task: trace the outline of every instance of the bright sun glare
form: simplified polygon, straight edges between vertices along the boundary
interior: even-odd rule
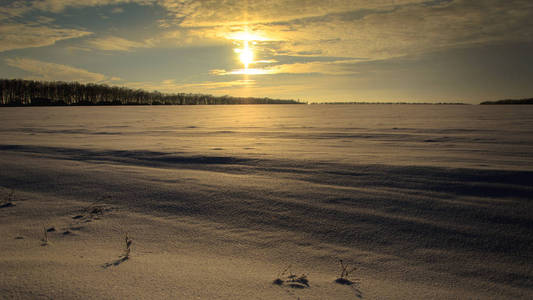
[[[263,69],[258,69],[250,68],[250,65],[261,63],[268,63],[267,61],[261,60],[256,60],[256,56],[254,50],[254,46],[259,42],[271,40],[256,33],[250,33],[247,28],[245,30],[238,32],[234,32],[230,34],[226,35],[226,38],[232,40],[236,44],[240,46],[239,48],[235,48],[234,52],[238,54],[238,57],[244,68],[240,70],[235,70],[230,73],[233,74],[241,74],[250,75],[267,74],[268,72]]]
[[[244,48],[245,49],[241,49],[239,57],[241,62],[244,64],[246,70],[247,69],[248,69],[249,64],[253,63],[254,57],[253,51],[250,49],[248,41],[245,41]]]

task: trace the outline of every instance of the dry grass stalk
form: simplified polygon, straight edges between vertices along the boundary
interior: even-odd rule
[[[340,267],[341,267],[341,271],[340,276],[334,281],[340,284],[350,285],[354,282],[349,279],[351,273],[355,271],[357,268],[358,267],[349,268],[349,265],[344,263],[342,259],[339,259]]]
[[[125,239],[125,247],[123,257],[125,258],[129,258],[129,257],[131,250],[132,241],[129,237],[127,233],[126,232]]]
[[[45,226],[43,226],[43,237],[41,241],[42,241],[42,244],[40,245],[44,246],[48,245],[49,242],[47,232],[48,232]]]

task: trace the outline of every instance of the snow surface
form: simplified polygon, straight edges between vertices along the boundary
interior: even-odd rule
[[[0,295],[9,298],[50,298],[299,299],[474,299],[531,298],[533,294],[531,254],[533,250],[533,106],[336,105],[241,105],[237,106],[47,107],[0,108],[0,201],[14,191],[14,206],[0,207]],[[311,287],[299,289],[271,284],[289,264],[294,273],[306,273]],[[352,278],[356,284],[348,286],[334,283],[340,271],[337,258],[358,267]],[[120,262],[125,233],[134,240],[130,258]],[[43,228],[56,228],[47,234],[49,242],[42,247]]]

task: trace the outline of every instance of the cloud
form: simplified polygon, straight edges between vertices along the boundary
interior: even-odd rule
[[[209,74],[221,76],[230,75],[260,75],[283,74],[313,74],[332,75],[341,76],[358,74],[356,64],[365,60],[342,60],[340,61],[317,61],[301,63],[283,64],[254,69],[255,68],[245,69],[241,69],[229,71],[222,69],[216,69],[210,70]]]
[[[152,37],[145,40],[145,43],[154,47],[176,47],[181,46],[185,44],[190,44],[191,42],[187,36],[184,36],[184,31],[177,29],[179,30],[164,30],[156,34]]]
[[[237,5],[237,0],[203,1],[182,4],[169,9],[181,12],[182,16],[181,26],[190,27],[189,34],[204,39],[223,40],[242,32],[263,37],[263,41],[259,41],[256,48],[272,55],[348,57],[362,57],[372,59],[384,59],[424,53],[440,50],[484,44],[529,41],[533,40],[533,2],[524,0],[496,0],[474,1],[461,0],[449,1],[340,1],[249,1],[247,14],[242,6]]]
[[[55,13],[60,13],[69,8],[78,8],[114,5],[114,6],[123,4],[134,3],[141,5],[152,5],[158,3],[160,0],[11,0],[11,2],[0,4],[0,20],[20,17],[31,11],[41,11]],[[119,13],[123,12],[123,8],[119,7],[116,7],[111,10],[112,13]]]
[[[106,80],[109,78],[102,74],[92,72],[82,69],[60,64],[45,62],[37,60],[25,58],[8,58],[4,61],[8,65],[28,72],[32,74],[26,78],[30,79],[52,81],[77,81],[82,83],[89,82],[101,82]]]
[[[286,99],[294,99],[294,95],[304,95],[309,92],[310,88],[300,82],[294,81],[288,82],[283,80],[279,81],[275,81],[260,82],[262,83],[255,82],[252,84],[237,85],[219,86],[215,89],[210,89],[209,92],[215,95],[229,95],[243,97],[266,97]]]
[[[209,71],[209,74],[212,75],[228,75],[228,72],[224,69],[213,69]]]
[[[90,32],[73,29],[68,29],[56,28],[45,26],[32,26],[24,24],[2,24],[0,27],[0,52],[10,50],[53,45],[57,41],[74,38],[77,38],[93,34]]]
[[[13,1],[10,3],[2,4],[0,7],[1,7],[0,12],[0,21],[6,20],[14,18],[20,17],[30,10],[31,9],[28,4],[28,3],[20,1]]]
[[[264,31],[275,36],[280,40],[278,51],[292,55],[320,50],[320,55],[348,57],[366,57],[376,59],[381,59],[409,55],[443,49],[508,41],[524,41],[531,40],[533,33],[533,5],[526,1],[505,1],[491,0],[475,2],[460,0],[436,6],[418,5],[405,6],[389,12],[377,12],[360,17],[349,13],[324,17],[318,20],[306,20],[289,24],[266,24]]]
[[[189,27],[231,25],[265,23],[288,21],[298,18],[322,16],[328,14],[343,12],[353,10],[383,9],[414,3],[421,3],[428,0],[375,0],[371,1],[359,0],[303,0],[299,1],[289,0],[266,1],[262,0],[250,0],[246,1],[238,0],[213,0],[191,1],[162,0],[158,3],[176,16],[180,21],[181,26]]]
[[[157,90],[161,92],[172,93],[184,92],[189,93],[210,93],[222,89],[253,86],[256,82],[253,80],[244,80],[222,81],[207,81],[195,83],[178,83],[172,79],[168,79],[160,82],[126,82],[125,85],[132,88],[138,88],[151,91]]]
[[[117,7],[113,8],[111,12],[115,14],[119,14],[124,12],[124,9],[121,7]]]
[[[319,61],[303,63],[285,64],[278,65],[266,68],[271,74],[312,74],[335,75],[351,75],[358,74],[357,70],[355,65],[364,60],[346,60],[348,61],[343,61],[323,62]]]
[[[222,69],[214,69],[209,71],[210,76],[211,75],[216,75],[220,76],[227,75],[263,75],[270,74],[274,73],[269,70],[262,68],[248,68],[246,69],[238,69],[229,71]]]
[[[50,24],[54,22],[55,20],[56,19],[44,16],[38,16],[36,19],[37,23],[40,24]]]
[[[247,79],[248,80],[239,80],[219,82],[215,81],[209,81],[198,83],[193,83],[178,85],[177,86],[178,89],[187,90],[193,88],[199,88],[211,90],[215,90],[223,88],[236,87],[240,87],[254,85],[256,81]]]
[[[92,47],[100,50],[113,51],[130,51],[136,48],[140,48],[149,47],[149,44],[137,42],[118,37],[112,36],[91,39],[86,42]]]
[[[114,5],[121,4],[131,3],[135,3],[143,5],[147,5],[155,3],[158,0],[43,0],[39,1],[35,1],[31,3],[31,8],[40,10],[45,11],[57,13],[62,12],[65,8],[70,7],[78,8],[96,6]]]
[[[209,94],[221,96],[224,95],[230,95],[238,97],[257,97],[286,98],[292,98],[294,94],[301,94],[309,89],[300,83],[295,84],[284,81],[271,82],[266,85],[259,85],[257,81],[249,79],[225,81],[207,81],[192,83],[179,83],[172,79],[169,79],[158,82],[125,82],[124,85],[133,88],[137,88],[152,91],[156,90],[161,92],[170,93],[190,93]]]
[[[441,49],[514,40],[531,40],[533,35],[533,2],[526,0],[488,0],[482,1],[460,0],[441,1],[429,0],[300,0],[274,0],[270,1],[258,0],[109,0],[43,0],[39,1],[15,1],[3,7],[0,17],[19,16],[31,9],[59,13],[70,7],[79,8],[93,6],[114,5],[113,11],[123,11],[119,4],[134,3],[142,5],[159,5],[168,11],[168,19],[160,20],[160,25],[167,30],[155,34],[142,45],[138,42],[108,38],[95,39],[90,42],[98,49],[117,51],[127,51],[148,45],[152,47],[178,47],[186,45],[205,45],[224,42],[248,28],[253,33],[257,33],[266,39],[258,46],[275,54],[303,56],[358,57],[383,59],[428,52]],[[43,40],[50,40],[44,35]]]

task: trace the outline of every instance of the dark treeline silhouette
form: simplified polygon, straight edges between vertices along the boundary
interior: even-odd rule
[[[529,98],[527,99],[509,99],[494,101],[488,101],[482,102],[479,104],[484,105],[497,105],[516,104],[533,104],[533,98]]]
[[[103,84],[83,84],[76,82],[49,82],[15,79],[0,79],[0,106],[36,106],[89,105],[197,105],[220,104],[304,104],[298,101],[265,98],[218,96],[202,94],[188,94],[184,93],[166,94],[155,91],[150,92],[139,89],[135,90],[123,87],[110,86]]]

